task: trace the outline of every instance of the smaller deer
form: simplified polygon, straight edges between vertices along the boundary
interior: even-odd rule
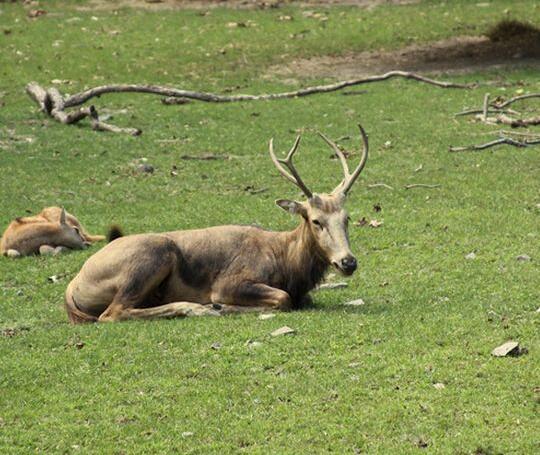
[[[69,249],[83,249],[92,243],[103,240],[105,236],[89,234],[75,217],[59,207],[47,207],[35,216],[16,218],[7,228],[0,241],[0,253],[12,258],[34,254],[57,254]]]

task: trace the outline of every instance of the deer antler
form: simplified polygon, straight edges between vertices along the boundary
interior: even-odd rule
[[[309,198],[312,198],[313,194],[304,183],[294,166],[292,160],[293,155],[297,150],[301,137],[299,134],[285,159],[278,159],[275,154],[273,148],[273,137],[269,143],[269,152],[272,160],[280,173],[286,178],[301,189],[304,194]],[[289,169],[290,173],[282,166],[284,165]]]
[[[339,159],[343,168],[344,178],[342,182],[333,190],[333,194],[340,192],[346,195],[362,171],[367,161],[369,145],[368,144],[368,138],[366,132],[360,124],[357,126],[359,127],[363,143],[363,147],[362,156],[358,165],[351,175],[346,158],[342,150],[332,141],[321,132],[317,132],[327,144],[332,148]]]

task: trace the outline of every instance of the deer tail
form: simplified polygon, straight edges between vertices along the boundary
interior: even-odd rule
[[[109,242],[111,242],[118,238],[123,237],[123,233],[121,228],[117,225],[111,225],[109,229],[107,236],[108,243]]]

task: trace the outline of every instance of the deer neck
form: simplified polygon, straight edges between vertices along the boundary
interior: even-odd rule
[[[322,279],[329,265],[328,261],[324,256],[322,251],[316,241],[307,222],[303,220],[299,226],[293,231],[286,233],[286,268],[288,275],[287,280],[290,284],[286,287],[294,300],[300,299],[307,293],[313,289]]]

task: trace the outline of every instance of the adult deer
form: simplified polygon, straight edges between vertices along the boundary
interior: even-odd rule
[[[272,309],[288,310],[299,306],[309,298],[308,294],[320,281],[331,264],[345,275],[350,275],[357,269],[357,262],[350,249],[348,235],[348,215],[344,208],[346,196],[365,166],[368,154],[368,140],[364,129],[359,125],[363,144],[363,153],[354,172],[350,172],[345,155],[336,144],[321,133],[321,137],[332,147],[343,167],[344,179],[330,194],[315,194],[304,184],[292,161],[300,141],[299,135],[285,159],[277,159],[273,149],[273,139],[269,145],[270,157],[281,174],[300,189],[308,199],[304,202],[281,199],[276,202],[279,207],[300,216],[300,225],[292,232],[270,232],[257,227],[239,226],[221,226],[195,230],[177,231],[167,233],[134,235],[120,238],[110,243],[87,260],[78,274],[69,284],[65,295],[66,307],[70,320],[74,323],[97,321],[113,321],[199,315],[217,315],[230,312],[261,311]]]

